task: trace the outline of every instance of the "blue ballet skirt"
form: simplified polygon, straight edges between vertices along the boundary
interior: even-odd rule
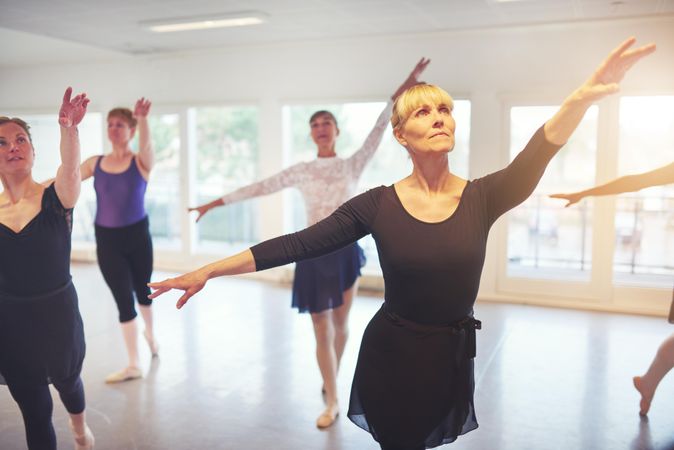
[[[298,312],[304,312],[317,313],[325,310],[337,308],[343,304],[343,292],[351,288],[361,274],[360,269],[364,266],[366,259],[363,250],[356,242],[330,254],[312,259],[301,261],[296,263],[293,285],[292,307],[298,308]]]

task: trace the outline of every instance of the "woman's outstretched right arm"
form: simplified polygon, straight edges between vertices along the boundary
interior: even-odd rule
[[[620,177],[604,184],[581,191],[567,194],[553,194],[549,197],[564,199],[569,202],[564,207],[568,207],[589,196],[598,196],[613,195],[628,192],[634,192],[649,187],[670,184],[674,183],[674,162],[664,166],[647,172]]]
[[[148,286],[156,290],[148,297],[153,299],[172,289],[176,289],[184,291],[183,295],[179,299],[176,305],[179,310],[189,299],[203,288],[208,280],[219,276],[243,274],[256,271],[255,259],[250,249],[240,253],[204,266],[196,270],[174,278],[171,278],[158,282],[149,283]]]
[[[222,197],[196,207],[188,208],[188,212],[197,211],[198,213],[196,220],[197,222],[210,210],[217,207],[273,193],[287,187],[295,186],[301,182],[304,176],[301,169],[300,165],[294,165],[278,173],[260,181],[240,188]]]

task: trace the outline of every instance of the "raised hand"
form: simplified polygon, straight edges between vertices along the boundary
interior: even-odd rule
[[[556,198],[566,200],[569,202],[564,207],[568,207],[576,203],[577,203],[585,197],[577,193],[565,194],[560,194],[562,193],[558,194],[553,194],[548,197],[552,198]]]
[[[415,85],[420,83],[419,77],[423,72],[430,62],[430,59],[422,57],[400,87],[397,90],[392,97],[394,100],[406,90]]]
[[[179,277],[167,279],[160,282],[156,282],[148,283],[148,286],[155,291],[147,297],[153,299],[173,289],[178,289],[184,291],[184,293],[179,299],[176,306],[179,310],[194,295],[198,292],[203,289],[208,279],[204,274],[197,270],[180,276]]]
[[[137,118],[144,118],[148,116],[151,106],[151,101],[143,97],[136,101],[133,114]]]
[[[630,48],[635,42],[637,38],[631,37],[615,48],[599,66],[592,75],[576,92],[580,100],[592,102],[596,101],[619,90],[619,84],[622,80],[629,69],[637,62],[644,57],[654,52],[657,47],[653,43],[634,49],[630,50]]]
[[[68,87],[65,91],[62,104],[59,111],[59,118],[58,120],[60,125],[65,128],[70,128],[78,125],[85,115],[87,106],[90,100],[87,98],[85,93],[78,94],[78,95],[71,99],[72,92],[72,88]]]

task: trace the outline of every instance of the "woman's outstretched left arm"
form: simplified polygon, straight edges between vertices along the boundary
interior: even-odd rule
[[[619,91],[620,83],[629,69],[639,60],[655,51],[655,44],[650,44],[634,49],[630,49],[637,39],[633,37],[626,40],[612,51],[589,78],[566,98],[558,111],[544,126],[545,138],[553,144],[562,145],[567,141],[582,119],[588,108],[595,102],[609,95]]]

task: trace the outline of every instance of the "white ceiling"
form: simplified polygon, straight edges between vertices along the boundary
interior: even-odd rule
[[[75,52],[79,58],[162,53],[207,48],[306,40],[344,38],[504,26],[614,19],[674,14],[674,0],[525,0],[502,2],[495,0],[248,0],[244,2],[227,0],[1,0],[0,27],[0,40],[3,44],[0,66],[66,60]],[[216,15],[241,11],[260,11],[268,16],[268,23],[249,27],[170,33],[152,33],[141,26],[140,22],[171,18]]]

